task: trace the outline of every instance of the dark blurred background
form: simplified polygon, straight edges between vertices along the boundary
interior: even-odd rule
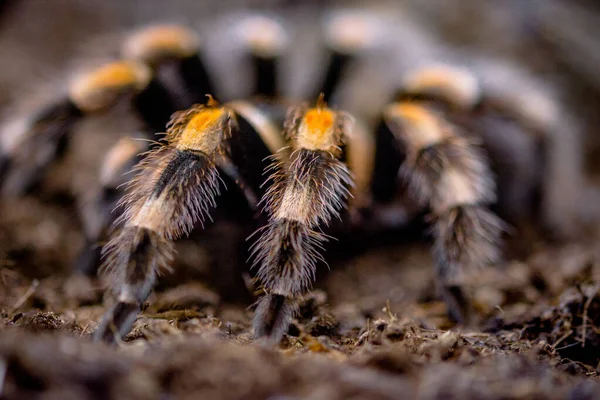
[[[209,63],[218,70],[217,77],[227,96],[239,95],[239,88],[245,85],[232,61],[226,62],[228,55],[228,35],[238,16],[249,10],[265,11],[283,16],[293,35],[289,65],[301,72],[286,80],[292,93],[302,93],[302,87],[310,81],[310,72],[318,70],[320,61],[314,56],[315,39],[325,14],[332,9],[347,7],[374,10],[386,16],[389,40],[395,45],[385,61],[389,67],[396,66],[392,75],[399,76],[399,71],[429,60],[450,60],[468,65],[492,57],[492,66],[500,59],[531,70],[547,84],[561,93],[563,105],[582,122],[590,152],[597,147],[596,135],[592,132],[600,117],[597,113],[600,81],[597,71],[600,60],[600,5],[592,0],[509,0],[495,1],[461,0],[334,1],[246,0],[202,1],[186,0],[166,1],[156,0],[102,1],[70,0],[37,1],[3,0],[0,4],[0,57],[2,64],[0,75],[0,105],[2,109],[23,101],[28,93],[36,90],[44,92],[61,85],[77,67],[117,54],[119,44],[125,34],[134,28],[152,22],[180,22],[197,28],[206,40],[206,50]]]

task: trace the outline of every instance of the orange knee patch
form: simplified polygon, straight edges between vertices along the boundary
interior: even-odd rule
[[[442,65],[422,69],[410,75],[405,79],[404,86],[409,92],[416,93],[428,93],[435,94],[451,104],[464,108],[472,107],[478,100],[480,95],[479,85],[474,75],[467,71],[460,68]]]
[[[206,154],[211,154],[220,146],[221,135],[219,131],[222,129],[224,120],[226,113],[225,109],[221,107],[205,107],[198,110],[197,113],[190,118],[185,126],[181,129],[179,137],[175,140],[177,141],[176,147],[179,149],[189,149],[202,151]]]
[[[73,83],[70,89],[70,95],[75,104],[85,110],[93,111],[104,106],[106,101],[102,96],[112,91],[115,95],[121,90],[135,89],[139,90],[145,87],[148,83],[150,79],[150,71],[144,65],[133,62],[125,61],[119,61],[107,64],[81,77]]]
[[[404,102],[390,104],[384,112],[387,122],[399,125],[400,131],[391,127],[393,131],[409,142],[408,144],[416,149],[423,148],[441,141],[446,135],[441,126],[438,117],[425,107],[416,103]]]
[[[303,118],[299,129],[297,141],[300,147],[312,150],[328,150],[333,146],[337,145],[334,134],[335,128],[334,124],[336,117],[335,113],[329,109],[318,107],[307,110]]]
[[[177,25],[158,25],[143,30],[131,36],[124,45],[124,56],[129,58],[138,59],[147,62],[149,62],[158,58],[171,56],[178,57],[187,57],[197,52],[200,45],[200,40],[196,33],[185,27]]]
[[[88,76],[86,82],[90,88],[114,88],[132,86],[137,85],[140,76],[139,67],[135,64],[127,62],[114,62],[98,69]]]

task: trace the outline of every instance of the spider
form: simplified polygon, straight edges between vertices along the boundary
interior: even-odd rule
[[[500,242],[507,225],[497,214],[514,223],[532,214],[539,194],[546,139],[543,132],[534,135],[530,122],[509,105],[484,93],[476,77],[467,70],[444,65],[421,68],[406,76],[400,89],[381,112],[374,131],[360,117],[327,105],[345,72],[365,47],[366,26],[356,15],[336,24],[338,35],[329,41],[330,61],[318,94],[309,96],[311,102],[282,99],[276,78],[286,41],[285,30],[276,21],[262,17],[251,19],[246,24],[248,52],[254,70],[255,96],[249,100],[234,100],[221,104],[208,94],[217,92],[201,56],[198,35],[182,26],[153,26],[134,33],[123,45],[123,59],[106,65],[79,78],[70,87],[68,96],[4,132],[1,155],[3,191],[19,195],[31,188],[67,144],[74,123],[86,115],[107,110],[119,101],[129,102],[141,121],[141,138],[168,129],[160,142],[140,142],[124,138],[107,153],[100,177],[101,187],[86,225],[87,244],[78,262],[79,269],[93,271],[99,259],[98,241],[111,238],[103,248],[104,264],[116,300],[103,317],[94,337],[111,342],[127,335],[162,270],[168,269],[173,256],[173,241],[204,225],[220,200],[229,196],[222,213],[245,209],[259,221],[250,256],[263,296],[258,300],[254,320],[255,337],[266,344],[277,344],[284,335],[296,311],[299,298],[311,287],[317,265],[324,262],[324,246],[331,236],[344,230],[397,228],[407,221],[425,215],[431,231],[436,280],[453,319],[464,323],[469,314],[469,304],[460,287],[461,275],[473,268],[498,263],[501,259]],[[508,140],[498,140],[495,133],[512,134]],[[133,168],[133,178],[123,174]]]

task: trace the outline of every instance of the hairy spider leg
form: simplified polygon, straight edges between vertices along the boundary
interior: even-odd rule
[[[285,134],[291,141],[293,150],[289,162],[276,161],[277,169],[270,175],[271,185],[262,200],[270,216],[269,223],[259,231],[261,235],[253,247],[254,267],[258,268],[257,276],[266,293],[258,302],[254,320],[255,337],[268,344],[278,344],[287,329],[296,310],[298,296],[308,289],[314,279],[316,264],[322,260],[322,245],[328,239],[319,229],[328,224],[333,217],[338,217],[340,210],[344,207],[353,183],[350,171],[339,159],[343,137],[348,133],[350,117],[342,112],[335,112],[324,105],[321,98],[316,107],[308,109],[304,107],[291,109],[285,124]]]

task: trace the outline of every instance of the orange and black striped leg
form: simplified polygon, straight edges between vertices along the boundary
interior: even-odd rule
[[[236,124],[232,127],[233,132],[224,145],[228,149],[227,154],[216,158],[215,163],[223,182],[223,186],[229,188],[224,196],[220,196],[217,219],[235,221],[243,230],[258,213],[258,202],[264,191],[262,184],[264,180],[263,171],[269,164],[268,158],[271,154],[284,146],[284,140],[277,128],[278,123],[273,121],[274,113],[265,111],[248,102],[236,102],[227,105],[235,115]],[[124,209],[116,205],[124,193],[123,183],[130,175],[126,173],[147,154],[141,154],[147,148],[149,143],[133,138],[123,138],[108,152],[101,169],[100,180],[102,188],[84,212],[83,217],[86,232],[87,242],[76,263],[75,270],[88,274],[94,274],[100,262],[100,244],[105,241],[111,224]],[[240,245],[234,240],[230,240],[229,233],[227,242],[236,252]],[[240,277],[239,273],[221,280],[233,280]],[[217,246],[226,250],[226,246],[222,240]],[[218,266],[232,270],[238,267],[229,267],[230,261],[227,266]]]
[[[123,46],[122,53],[125,58],[132,59],[145,64],[152,68],[156,77],[167,89],[176,108],[181,109],[189,108],[194,104],[204,103],[207,94],[218,95],[215,89],[213,81],[206,67],[202,51],[200,37],[191,29],[181,25],[154,25],[135,32],[128,37]]]
[[[25,193],[33,189],[41,179],[48,164],[63,153],[67,145],[68,139],[74,126],[83,116],[82,110],[69,98],[64,98],[46,107],[29,119],[15,122],[7,125],[2,133],[2,145],[0,158],[2,187],[3,195],[13,196]]]
[[[123,229],[117,238],[109,244],[116,253],[110,254],[112,266],[112,278],[115,288],[116,301],[103,317],[94,335],[95,340],[100,340],[112,343],[122,339],[130,330],[145,301],[150,294],[155,282],[160,268],[164,268],[171,258],[172,249],[170,243],[166,242],[155,232],[147,228],[136,226],[131,226]]]
[[[439,284],[452,316],[459,321],[466,321],[469,316],[465,314],[466,306],[464,294],[460,290],[461,275],[468,273],[469,268],[480,268],[499,261],[500,257],[499,243],[505,224],[487,208],[495,201],[495,186],[486,158],[478,147],[437,114],[421,103],[408,101],[391,104],[385,111],[386,122],[406,152],[406,158],[400,170],[407,182],[409,191],[419,203],[429,206],[433,241],[433,255]]]
[[[333,50],[330,53],[328,64],[325,75],[322,82],[319,87],[319,93],[323,93],[325,101],[329,101],[339,85],[350,63],[353,59],[353,55]]]
[[[130,324],[150,292],[159,270],[167,268],[172,255],[172,241],[190,232],[197,223],[203,223],[209,216],[210,210],[216,206],[215,200],[220,191],[220,180],[215,161],[225,150],[224,145],[232,130],[234,123],[229,110],[210,102],[207,106],[197,106],[174,115],[167,132],[166,145],[155,149],[136,167],[137,173],[121,203],[125,211],[115,223],[120,230],[103,249],[106,259],[104,270],[108,275],[116,301],[115,306],[105,315],[95,336],[98,339],[110,340],[113,328],[122,337],[130,328]]]
[[[274,98],[279,95],[279,92],[277,82],[277,57],[272,57],[257,55],[252,55],[252,62],[254,70],[256,86],[254,90],[254,95],[262,96],[270,98]]]
[[[73,270],[78,273],[90,276],[95,276],[100,265],[102,244],[108,239],[110,230],[115,220],[122,214],[123,210],[118,203],[125,193],[124,185],[130,177],[130,173],[136,164],[144,158],[144,152],[148,150],[148,142],[132,137],[127,137],[119,140],[107,153],[101,165],[99,178],[100,186],[97,191],[89,201],[85,201],[82,207],[82,219],[84,227],[85,243],[76,261]]]
[[[208,215],[209,209],[215,205],[214,200],[219,191],[219,181],[215,165],[203,154],[187,150],[163,148],[156,151],[149,159],[143,161],[144,169],[149,175],[139,175],[133,189],[124,200],[125,211],[121,218],[122,229],[106,246],[104,252],[107,256],[105,269],[109,276],[116,299],[116,309],[138,310],[149,294],[159,270],[167,268],[172,255],[172,239],[190,231],[198,220],[203,221]],[[121,333],[129,328],[120,326],[117,321],[105,322],[116,317],[109,312],[104,318],[101,326],[108,329],[113,323]],[[106,338],[106,332],[98,331],[96,338]]]
[[[269,99],[273,99],[280,95],[280,88],[278,84],[278,78],[280,59],[287,43],[287,33],[283,27],[283,25],[273,18],[265,16],[258,15],[248,17],[239,24],[238,31],[242,40],[247,48],[253,70],[255,86],[253,89],[253,95]]]
[[[316,108],[293,110],[285,124],[287,134],[291,140],[293,152],[288,163],[281,163],[271,176],[272,184],[262,200],[270,215],[269,223],[259,231],[260,235],[252,250],[258,272],[257,276],[266,293],[258,302],[254,320],[255,337],[267,344],[277,344],[285,333],[295,312],[297,300],[312,284],[317,263],[323,260],[321,253],[327,237],[319,230],[330,222],[333,217],[339,217],[339,212],[345,205],[352,182],[350,172],[344,163],[339,160],[342,138],[347,136],[349,117],[342,113],[337,113],[327,108],[320,102]]]
[[[324,93],[324,101],[330,101],[348,70],[357,59],[367,50],[373,47],[377,42],[378,28],[380,28],[378,20],[367,13],[342,11],[333,15],[325,22],[324,33],[328,60],[325,74],[322,81],[317,88],[317,93]]]
[[[69,89],[68,97],[52,104],[33,117],[7,124],[3,129],[1,147],[4,172],[3,193],[10,195],[20,195],[42,178],[50,164],[57,159],[68,144],[75,123],[86,115],[104,112],[123,99],[131,99],[135,109],[150,128],[162,131],[172,109],[167,102],[164,90],[156,80],[152,79],[150,70],[142,64],[126,61],[119,61],[110,63],[91,71],[76,79]]]
[[[165,86],[161,81],[159,76],[154,76],[145,88],[135,95],[132,101],[134,110],[141,119],[144,125],[144,130],[152,133],[151,139],[155,139],[154,134],[158,132],[164,132],[166,125],[169,121],[173,113],[180,109]]]
[[[405,77],[402,91],[399,95],[397,101],[418,101],[434,106],[448,119],[456,122],[465,127],[466,134],[482,142],[490,161],[490,165],[495,177],[497,188],[497,200],[491,205],[492,209],[524,233],[535,214],[535,202],[540,193],[541,178],[546,150],[545,136],[543,132],[547,124],[539,119],[542,114],[548,118],[549,104],[545,98],[539,98],[539,93],[533,90],[533,100],[525,102],[507,98],[505,94],[489,85],[484,93],[480,83],[472,72],[466,69],[444,64],[421,67]],[[523,246],[524,241],[520,240],[516,247],[521,247],[523,254],[530,254]],[[524,81],[524,88],[531,87],[530,82]]]

